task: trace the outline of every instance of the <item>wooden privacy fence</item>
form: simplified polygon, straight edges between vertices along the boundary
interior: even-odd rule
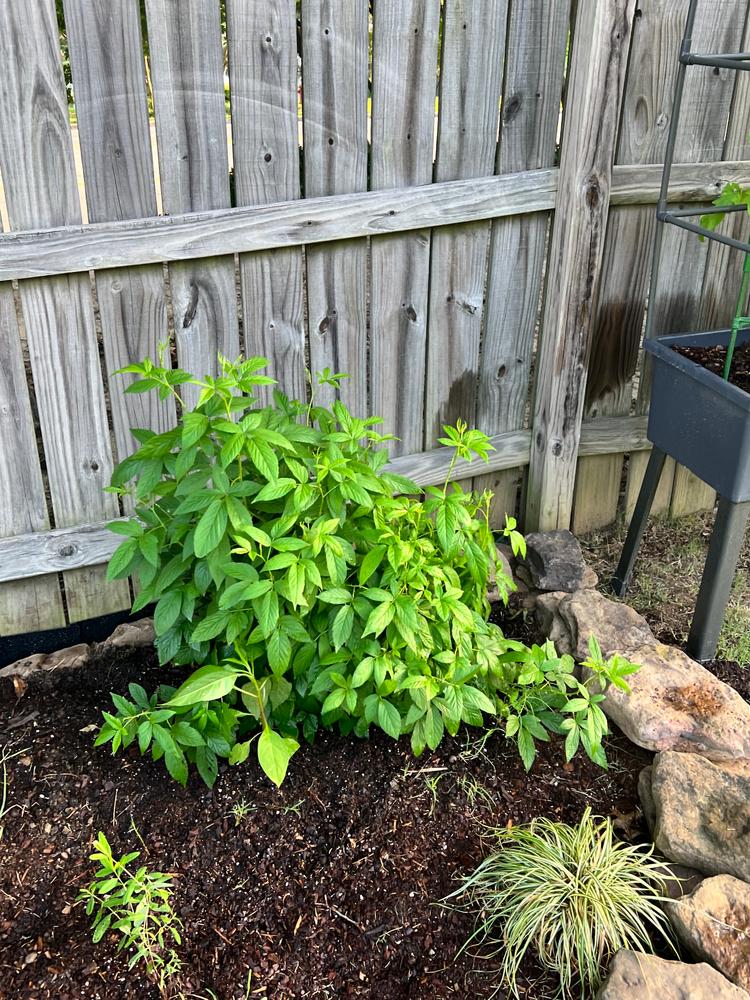
[[[376,412],[399,438],[392,462],[425,484],[442,479],[448,459],[435,445],[442,423],[462,417],[492,435],[496,450],[488,467],[458,469],[478,487],[496,490],[496,516],[521,504],[526,526],[596,528],[632,505],[645,458],[648,373],[637,371],[654,217],[686,0],[578,0],[574,24],[568,0],[144,0],[64,0],[64,27],[75,113],[69,103],[55,0],[0,4],[0,172],[5,233],[0,236],[0,636],[53,627],[125,608],[131,599],[127,582],[106,585],[104,564],[116,542],[102,524],[126,512],[105,488],[114,464],[132,449],[131,426],[165,429],[175,421],[175,408],[148,395],[124,395],[125,380],[107,374],[172,339],[179,364],[199,373],[214,371],[216,354],[263,354],[285,392],[305,396],[305,368],[349,371],[342,398],[359,414]],[[708,202],[728,179],[750,184],[748,74],[691,70],[671,196],[677,202]],[[703,244],[677,230],[667,236],[668,279],[655,295],[658,332],[722,325],[731,316],[739,262],[724,246]],[[740,0],[704,0],[698,19],[699,47],[706,51],[749,49],[746,4]],[[659,506],[677,515],[711,501],[684,469],[666,471]]]

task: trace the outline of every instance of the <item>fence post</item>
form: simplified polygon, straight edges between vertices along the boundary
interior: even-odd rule
[[[554,218],[542,330],[538,354],[525,525],[527,531],[570,527],[579,441],[585,395],[586,373],[604,245],[617,127],[626,71],[635,0],[580,0],[577,11],[565,109],[557,205]]]

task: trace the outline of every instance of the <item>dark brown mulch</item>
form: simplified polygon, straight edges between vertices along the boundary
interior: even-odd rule
[[[723,660],[716,660],[702,664],[721,680],[734,688],[746,701],[750,703],[750,666],[744,666],[734,662]]]
[[[678,353],[710,371],[722,377],[728,348],[721,346],[710,347],[674,347]],[[730,371],[729,381],[750,394],[750,342],[740,346],[735,350]]]
[[[277,792],[253,765],[223,769],[212,792],[193,777],[184,791],[169,779],[162,767],[132,754],[116,757],[92,747],[93,731],[112,690],[124,692],[135,679],[151,690],[163,676],[150,654],[99,652],[91,664],[75,672],[62,672],[31,684],[24,698],[0,705],[0,744],[22,752],[8,766],[8,807],[0,842],[0,996],[5,1000],[154,998],[158,994],[137,969],[129,973],[112,937],[93,946],[85,914],[73,901],[93,873],[88,857],[92,838],[102,829],[118,853],[147,845],[142,859],[154,869],[175,872],[175,906],[184,923],[184,975],[180,985],[187,996],[234,998],[407,998],[490,997],[496,984],[492,965],[457,951],[472,930],[471,917],[435,906],[482,857],[482,825],[519,823],[541,815],[577,822],[585,808],[614,817],[626,837],[643,835],[635,788],[638,772],[651,758],[617,734],[609,742],[610,771],[604,772],[582,757],[565,766],[560,742],[544,747],[531,774],[525,774],[514,749],[496,734],[480,749],[477,731],[466,731],[417,761],[410,754],[407,740],[396,743],[381,734],[365,742],[328,735],[295,755],[286,784]],[[535,1000],[549,996],[556,986],[530,960],[524,971],[522,994]],[[252,809],[237,825],[231,808],[245,801]]]

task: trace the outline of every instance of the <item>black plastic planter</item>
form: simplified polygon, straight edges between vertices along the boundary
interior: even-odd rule
[[[727,346],[730,330],[719,331],[665,336],[644,342],[644,348],[653,358],[653,378],[648,435],[653,444],[693,472],[722,496],[733,502],[750,501],[750,395],[675,351],[675,347],[698,347]],[[737,340],[738,346],[750,341],[750,330],[740,330]]]

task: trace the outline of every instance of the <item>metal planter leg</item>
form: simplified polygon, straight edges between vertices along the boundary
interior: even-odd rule
[[[750,501],[737,503],[720,496],[716,518],[687,646],[688,654],[698,661],[706,661],[714,658],[739,556],[744,540],[750,509]]]
[[[613,592],[621,597],[625,596],[630,584],[635,563],[666,458],[666,453],[657,447],[653,447],[631,521],[619,563],[611,582]]]

